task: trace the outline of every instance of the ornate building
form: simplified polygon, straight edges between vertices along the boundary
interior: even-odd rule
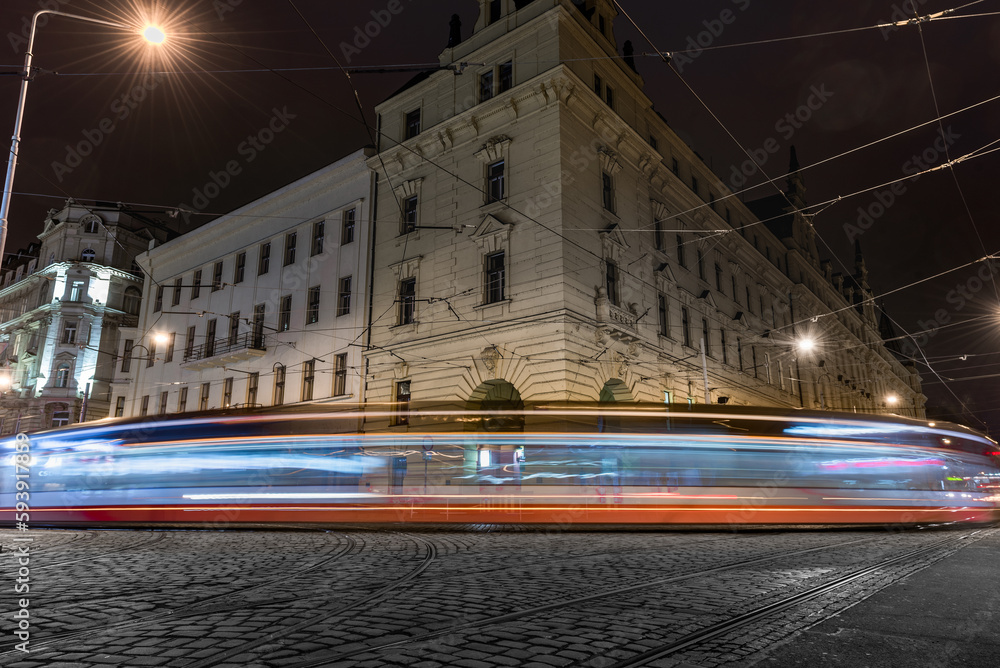
[[[120,328],[134,326],[139,312],[143,279],[134,258],[153,244],[166,240],[171,233],[158,223],[137,213],[125,213],[116,205],[85,206],[69,201],[60,211],[50,210],[38,243],[4,262],[0,276],[0,433],[35,430],[108,416],[110,383],[114,380],[114,359]]]
[[[883,342],[863,259],[859,257],[852,276],[837,275],[818,255],[811,219],[801,213],[805,186],[793,167],[785,194],[745,206],[663,120],[645,94],[628,43],[620,57],[613,30],[617,11],[610,0],[482,0],[472,36],[463,41],[456,18],[438,70],[421,74],[377,108],[381,138],[378,155],[368,162],[379,178],[378,218],[374,238],[371,344],[367,349],[369,401],[464,401],[470,404],[560,400],[636,400],[810,407],[923,415],[923,399],[916,370],[900,363]],[[796,345],[808,337],[816,343],[811,351]]]

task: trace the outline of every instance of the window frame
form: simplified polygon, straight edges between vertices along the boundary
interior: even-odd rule
[[[319,322],[321,286],[313,286],[308,289],[307,299],[306,318],[305,325],[315,324]]]
[[[352,282],[352,276],[348,276],[339,278],[338,288],[337,317],[349,315],[351,311],[351,304],[353,291]]]
[[[297,231],[293,231],[285,234],[285,242],[283,256],[283,267],[289,266],[295,263],[297,242]]]

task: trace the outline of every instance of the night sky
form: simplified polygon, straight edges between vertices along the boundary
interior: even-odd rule
[[[158,0],[158,18],[172,34],[169,44],[158,50],[139,44],[134,36],[61,17],[52,18],[39,31],[34,64],[43,69],[29,89],[6,251],[14,252],[40,233],[45,212],[71,197],[131,203],[140,210],[194,209],[205,213],[186,218],[198,225],[297,179],[369,143],[350,83],[321,42],[350,67],[432,64],[447,42],[449,16],[458,12],[467,38],[478,14],[475,0],[400,0],[403,9],[362,49],[344,47],[389,1],[271,0]],[[638,67],[657,109],[728,185],[746,159],[728,130],[782,188],[792,144],[803,168],[936,119],[937,110],[947,115],[1000,94],[1000,0],[973,2],[947,19],[921,23],[927,61],[917,26],[856,30],[895,20],[944,11],[966,4],[959,0],[844,0],[832,3],[779,0],[622,0],[621,4],[658,49],[675,53],[673,70],[656,57],[638,57]],[[803,171],[822,255],[833,258],[835,272],[853,269],[855,239],[861,243],[874,291],[899,328],[917,339],[905,349],[919,358],[925,392],[943,417],[1000,433],[1000,300],[988,268],[970,262],[1000,251],[995,194],[1000,158],[1000,108],[1000,99],[944,119],[944,135],[935,122]],[[0,72],[17,72],[22,67],[30,16],[41,7],[134,23],[147,3],[124,0],[5,0],[0,7]],[[413,75],[397,72],[352,74],[365,115]],[[14,123],[19,78],[0,75],[0,126],[5,149]],[[615,25],[619,46],[631,38],[639,55],[654,49],[621,15]],[[947,162],[945,144],[952,160],[978,151],[983,155],[896,185],[856,194]],[[276,117],[283,128],[268,144],[246,142]],[[239,162],[240,172],[218,189],[207,187],[232,159]],[[742,196],[751,199],[776,194],[767,184]],[[684,84],[684,80],[721,121],[720,125]],[[765,182],[759,171],[748,179],[748,186]],[[777,42],[771,39],[833,33]]]

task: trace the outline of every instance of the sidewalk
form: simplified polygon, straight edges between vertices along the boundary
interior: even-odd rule
[[[869,598],[839,615],[809,629],[786,644],[772,649],[768,657],[754,664],[756,668],[814,667],[877,668],[915,667],[926,668],[995,668],[1000,665],[1000,531],[975,543]]]

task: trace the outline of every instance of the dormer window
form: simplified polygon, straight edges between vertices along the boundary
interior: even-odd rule
[[[415,137],[420,134],[421,128],[421,112],[419,108],[406,114],[405,123],[405,139],[409,139]]]

